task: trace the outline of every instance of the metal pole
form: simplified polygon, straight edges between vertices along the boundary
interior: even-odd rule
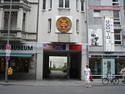
[[[88,37],[88,21],[89,23],[88,18],[88,0],[85,1],[86,8],[85,6],[86,16],[86,51],[87,59],[87,63],[89,63],[89,50],[88,46],[89,48]]]
[[[10,4],[9,7],[10,5],[9,12],[8,22],[8,26],[7,39],[7,44],[9,44],[10,36],[10,30],[11,18],[11,14],[12,4],[12,0],[10,0]],[[8,69],[9,57],[6,57],[6,64],[5,77],[5,81],[8,82]]]

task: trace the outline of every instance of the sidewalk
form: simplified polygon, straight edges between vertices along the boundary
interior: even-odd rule
[[[85,86],[85,81],[77,80],[44,80],[40,81],[34,80],[30,80],[18,81],[20,80],[16,81],[17,80],[13,81],[15,80],[11,80],[7,82],[4,81],[0,81],[0,85],[18,85],[33,86]],[[97,85],[102,86],[101,79],[95,79],[92,83],[93,87],[94,86],[96,85],[97,87]]]

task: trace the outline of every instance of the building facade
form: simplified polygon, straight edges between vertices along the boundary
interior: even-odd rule
[[[124,61],[125,53],[125,28],[124,30],[125,25],[124,18],[125,20],[124,4],[124,0],[107,0],[109,1],[103,0],[1,0],[0,3],[0,61],[2,62],[0,65],[0,72],[4,75],[6,63],[6,46],[8,39],[11,46],[11,52],[9,62],[9,66],[13,67],[15,71],[16,79],[23,77],[29,79],[34,79],[39,80],[48,79],[50,75],[50,66],[51,62],[50,58],[54,56],[57,57],[65,57],[68,59],[65,63],[67,67],[66,71],[67,73],[66,77],[69,79],[77,79],[84,80],[84,68],[86,64],[89,64],[93,75],[99,79],[102,75],[106,75],[107,73],[114,74],[118,75],[122,66],[125,65]],[[8,21],[10,16],[10,22]]]
[[[89,39],[88,37],[89,57],[89,63],[93,74],[98,76],[99,77],[101,75],[105,75],[109,73],[118,75],[121,68],[121,67],[125,65],[124,60],[125,55],[124,40],[124,24],[125,26],[124,19],[124,14],[123,1],[125,0],[107,0],[109,1],[103,0],[88,0],[88,33]]]
[[[45,79],[49,77],[49,65],[50,59],[49,61],[50,56],[58,56],[63,57],[63,56],[67,57],[67,61],[66,63],[68,67],[67,70],[67,77],[73,79],[83,79],[83,67],[87,62],[87,50],[86,46],[87,42],[86,23],[86,18],[85,9],[86,9],[84,0],[40,0],[39,3],[39,15],[38,34],[38,43],[43,43],[43,50],[41,50],[41,53],[37,54],[37,79]]]
[[[28,68],[32,66],[31,65],[35,66],[33,58],[35,49],[34,44],[35,46],[37,31],[37,14],[38,2],[37,0],[33,1],[23,0],[0,0],[0,63],[0,79],[4,79],[5,68],[7,64],[6,60],[9,59],[9,62],[8,67],[12,67],[14,70],[14,75],[16,79],[23,77],[22,73],[26,73],[32,68]],[[5,49],[8,49],[7,44],[9,40],[9,48],[11,51],[10,58],[6,58],[7,54],[7,50]],[[35,78],[35,73],[34,76],[33,78]],[[25,75],[28,76],[28,75],[29,74]],[[35,72],[35,69],[34,70]]]

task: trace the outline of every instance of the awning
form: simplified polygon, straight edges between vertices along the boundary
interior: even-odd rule
[[[29,53],[12,53],[11,52],[10,57],[32,57],[33,54]],[[0,53],[0,56],[6,56],[6,54],[4,53]]]

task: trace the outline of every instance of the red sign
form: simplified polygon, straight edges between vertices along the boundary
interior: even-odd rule
[[[121,6],[90,6],[89,5],[90,9],[99,10],[120,10],[121,8]]]
[[[80,44],[73,44],[75,45],[70,45],[69,49],[72,50],[77,51],[81,51],[82,49],[82,45]]]
[[[11,45],[10,44],[6,44],[6,48],[7,50],[11,50]]]

